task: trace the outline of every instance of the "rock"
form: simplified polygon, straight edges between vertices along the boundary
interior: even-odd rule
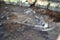
[[[32,4],[37,0],[26,0],[31,4]]]
[[[54,2],[50,2],[50,4],[48,8],[49,10],[58,11],[58,9],[59,3]]]
[[[48,6],[49,2],[47,1],[43,1],[37,0],[37,2],[35,4],[36,7],[38,7],[46,9]]]

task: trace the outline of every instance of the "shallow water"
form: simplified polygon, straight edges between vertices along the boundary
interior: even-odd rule
[[[0,25],[0,40],[45,40],[46,39],[46,40],[49,40],[49,39],[55,40],[58,34],[60,33],[60,27],[59,27],[60,25],[57,24],[57,28],[51,31],[48,31],[48,33],[47,32],[42,32],[38,30],[34,30],[26,26],[20,26],[20,24],[15,24],[14,22],[12,26],[12,23],[10,23],[9,21],[7,21],[8,24],[9,25],[5,26],[7,29],[5,29],[3,25]],[[19,13],[22,12],[22,10],[27,9],[26,7],[14,6],[13,5],[4,5],[4,4],[0,4],[1,5],[0,12],[1,15],[0,16],[4,15],[3,16],[6,16],[7,14],[11,14],[9,12],[17,12]],[[8,20],[4,17],[2,19],[0,19],[1,22],[5,21],[5,20]],[[12,28],[12,29],[9,29],[9,28]],[[22,9],[20,10],[20,9]],[[15,26],[15,25],[17,25]],[[16,29],[16,28],[18,28]],[[48,36],[46,37],[46,36]],[[13,27],[13,28],[12,27]],[[12,30],[13,30],[13,31]],[[12,32],[11,31],[12,31]]]

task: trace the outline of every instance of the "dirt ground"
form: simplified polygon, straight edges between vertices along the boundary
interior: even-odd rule
[[[7,23],[5,25],[1,25],[0,28],[0,40],[56,40],[57,37],[60,32],[60,23],[57,23],[56,21],[56,28],[54,30],[46,32],[38,31],[40,30],[35,30],[30,27],[22,25],[17,23],[13,23],[9,21],[6,20],[6,18],[2,19],[0,19],[0,23],[4,21],[5,22]],[[0,4],[0,15],[1,13],[0,17],[3,15],[7,16],[6,15],[7,13],[12,12],[19,12],[17,13],[23,12],[20,10],[28,9],[23,7],[18,6],[8,5]],[[49,38],[48,39],[48,37],[49,37]]]

